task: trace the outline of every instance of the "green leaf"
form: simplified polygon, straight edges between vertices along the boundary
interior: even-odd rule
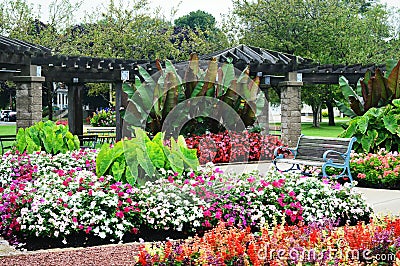
[[[399,129],[398,120],[394,114],[389,114],[385,116],[384,115],[383,120],[385,127],[390,133],[395,134],[396,134]]]
[[[132,166],[126,168],[125,177],[127,182],[133,186],[136,183],[138,175],[138,168],[137,164],[136,167],[134,165],[130,165]],[[135,170],[136,169],[136,172]]]
[[[340,111],[341,112],[345,115],[350,117],[352,118],[356,116],[357,116],[354,112],[353,110],[352,110],[344,104],[342,102],[336,101],[335,100],[336,104],[336,105]]]
[[[109,157],[110,147],[108,143],[104,143],[101,148],[96,159],[96,172],[97,176],[103,176],[111,165],[113,161],[113,159]]]
[[[228,62],[229,63],[225,63],[222,67],[223,77],[222,81],[219,80],[220,84],[224,85],[223,86],[224,92],[223,90],[222,94],[225,94],[227,90],[231,85],[231,84],[235,77],[234,68],[233,64]]]
[[[362,147],[365,152],[370,152],[371,148],[373,145],[375,141],[375,140],[378,136],[378,134],[376,130],[372,130],[374,131],[369,131],[367,134],[363,135],[361,139],[361,143]]]
[[[388,86],[395,100],[400,98],[400,61],[398,61],[398,62],[389,75],[388,80]]]
[[[148,177],[151,178],[153,177],[155,170],[154,166],[151,161],[147,154],[142,149],[138,148],[137,147],[136,151],[139,164],[145,172]]]
[[[128,95],[128,98],[132,98],[132,96],[133,96],[135,92],[134,88],[127,83],[123,83],[122,86],[123,91]]]
[[[147,84],[148,84],[152,87],[156,86],[155,85],[154,79],[151,76],[147,71],[147,70],[143,68],[143,67],[139,65],[138,68],[138,70],[141,76]],[[136,80],[136,75],[135,77],[135,82]],[[140,82],[140,79],[139,80]]]
[[[122,180],[123,175],[125,172],[125,166],[126,168],[125,162],[123,159],[121,163],[116,161],[113,163],[112,168],[112,174],[114,178],[117,182]]]
[[[400,99],[396,99],[392,101],[393,105],[397,107],[398,108],[400,108]]]
[[[369,117],[365,115],[361,117],[358,121],[358,128],[361,133],[362,134],[363,134],[367,131],[369,119]]]
[[[340,76],[339,79],[339,86],[345,98],[345,99],[349,99],[350,96],[352,96],[356,98],[357,99],[359,99],[359,96],[353,89],[349,84],[347,80],[344,76]]]
[[[147,153],[153,165],[157,168],[163,168],[165,164],[165,160],[166,160],[163,150],[159,145],[151,141],[150,141],[146,143],[146,147]]]
[[[348,138],[352,137],[356,133],[358,124],[359,117],[357,117],[349,121],[349,125],[345,131],[341,133],[340,137]]]
[[[16,144],[17,150],[21,152],[22,153],[25,149],[27,145],[25,134],[25,132],[24,128],[19,128],[16,138]]]
[[[74,150],[74,141],[70,139],[68,141],[67,139],[67,144],[68,150]],[[52,145],[51,147],[53,147]]]
[[[183,171],[184,167],[184,163],[180,155],[175,152],[173,152],[169,154],[168,159],[170,163],[170,165],[173,171],[181,174]]]

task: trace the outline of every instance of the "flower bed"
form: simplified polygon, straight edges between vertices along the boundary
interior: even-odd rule
[[[358,186],[371,188],[394,189],[400,189],[400,154],[397,152],[389,152],[382,148],[377,154],[369,153],[368,154],[362,153],[351,153],[350,166],[353,179],[356,181]],[[321,168],[311,167],[304,167],[303,170],[311,175],[321,175]],[[340,170],[331,168],[327,168],[327,174],[331,176],[339,173]]]
[[[283,146],[282,142],[276,136],[264,135],[255,132],[251,133],[246,131],[242,133],[225,131],[221,133],[210,133],[199,136],[193,136],[186,138],[186,142],[189,148],[195,148],[198,152],[198,157],[201,164],[204,164],[208,162],[218,163],[241,162],[265,160],[269,160],[272,158],[274,149],[279,146]]]
[[[351,170],[355,178],[360,186],[379,188],[400,189],[400,154],[397,152],[388,152],[383,149],[376,154],[369,153],[367,154],[352,154],[351,163]]]
[[[277,265],[400,265],[400,218],[385,219],[367,224],[360,223],[355,226],[336,227],[330,223],[314,223],[307,226],[302,224],[298,225],[275,225],[271,227],[263,227],[260,234],[252,234],[250,228],[242,229],[228,227],[223,223],[211,231],[207,232],[204,236],[182,241],[143,245],[137,260],[137,265]]]
[[[115,181],[111,176],[96,176],[94,172],[95,151],[76,151],[52,156],[44,153],[35,153],[30,155],[6,153],[3,157],[3,163],[0,168],[0,221],[0,233],[13,242],[24,242],[41,238],[57,239],[59,246],[69,246],[76,235],[80,239],[97,238],[100,242],[119,241],[141,237],[147,240],[153,240],[153,233],[174,232],[181,232],[180,237],[201,233],[214,227],[221,221],[240,228],[250,226],[255,230],[266,224],[270,224],[276,221],[294,224],[301,222],[310,223],[327,219],[342,223],[347,221],[353,223],[359,220],[369,220],[372,211],[355,189],[312,177],[290,176],[272,172],[264,176],[254,173],[239,175],[227,175],[216,169],[206,168],[198,172],[187,172],[180,175],[171,171],[163,173],[165,178],[145,182],[141,188]]]
[[[92,118],[88,117],[88,119],[91,125],[95,127],[115,127],[116,125],[116,112],[108,108],[102,110],[94,112]]]

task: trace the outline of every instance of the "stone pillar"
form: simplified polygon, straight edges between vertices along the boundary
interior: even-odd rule
[[[73,83],[75,84],[68,84],[68,122],[69,130],[72,134],[77,135],[83,135],[83,116],[82,95],[83,85],[81,84],[77,84]]]
[[[35,76],[15,76],[14,81],[16,85],[16,104],[17,118],[16,127],[17,133],[19,128],[26,128],[31,126],[37,122],[42,121],[42,84],[45,80],[45,77]]]
[[[303,83],[297,80],[297,72],[289,72],[286,78],[286,80],[278,84],[281,88],[281,136],[282,142],[290,147],[296,147],[298,139],[301,133],[301,87]]]

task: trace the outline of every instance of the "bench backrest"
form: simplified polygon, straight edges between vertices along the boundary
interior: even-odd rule
[[[327,138],[323,137],[307,136],[301,135],[298,142],[296,158],[297,159],[316,161],[323,161],[323,154],[328,150],[333,150],[349,156],[351,151],[354,139],[350,138]],[[333,160],[333,162],[339,162],[343,163],[343,157],[335,153],[331,153],[333,154],[329,154],[329,158]]]
[[[78,135],[78,136],[80,143],[81,148],[95,148],[96,142],[97,144],[98,135]]]

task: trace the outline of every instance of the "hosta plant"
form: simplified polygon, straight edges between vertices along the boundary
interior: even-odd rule
[[[19,152],[27,151],[28,153],[32,153],[36,151],[45,151],[51,154],[66,153],[67,151],[78,150],[80,147],[80,143],[78,137],[69,132],[68,127],[61,124],[57,125],[54,121],[47,121],[45,122],[39,122],[30,127],[25,129],[21,128],[18,131],[16,138],[17,138],[16,147]]]

